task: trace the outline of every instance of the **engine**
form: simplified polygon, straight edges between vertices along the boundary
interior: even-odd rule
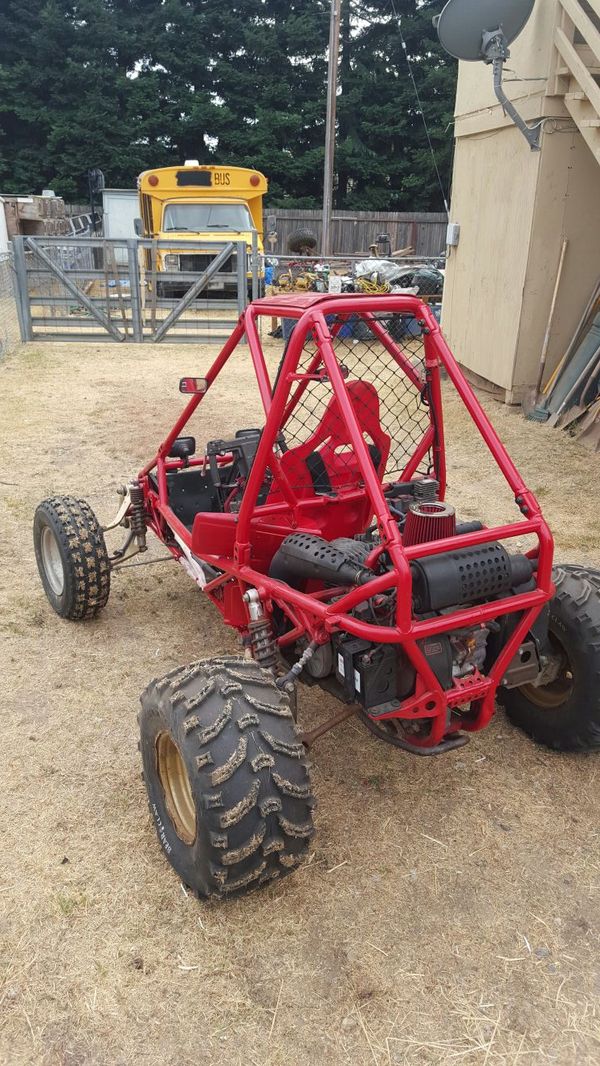
[[[535,564],[525,555],[508,553],[500,543],[488,543],[415,559],[411,562],[413,609],[416,618],[433,617],[461,607],[477,605],[531,586]],[[307,661],[305,669],[312,678],[351,702],[358,702],[374,717],[395,707],[415,691],[415,669],[400,645],[370,642],[344,632],[338,632]],[[270,575],[299,589],[309,580],[316,580],[330,586],[366,585],[392,565],[383,552],[376,572],[365,564],[377,541],[374,530],[354,539],[342,538],[330,542],[309,533],[293,533],[283,541],[271,564]],[[404,543],[415,545],[482,528],[481,522],[456,523],[454,509],[436,499],[438,484],[433,478],[394,486],[387,492],[390,509],[403,533]],[[459,629],[419,640],[419,645],[437,679],[445,690],[451,688],[454,680],[484,669],[489,655],[496,655],[506,619]],[[396,588],[367,598],[350,613],[359,620],[373,625],[395,625]],[[531,680],[538,674],[537,655],[531,655]],[[525,680],[520,665],[519,685]]]

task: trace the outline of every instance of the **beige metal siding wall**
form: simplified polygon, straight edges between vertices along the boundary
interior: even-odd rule
[[[546,368],[546,378],[550,375],[564,353],[576,327],[586,302],[600,274],[600,168],[580,133],[567,132],[546,136],[540,167],[532,223],[532,230],[512,379],[513,399],[518,400],[526,387],[536,382],[540,354],[549,314],[562,242],[566,237],[568,244],[551,333]]]
[[[510,390],[519,328],[521,302],[526,271],[539,157],[529,152],[520,133],[512,127],[501,131],[495,136],[476,136],[461,139],[457,146],[454,171],[451,217],[461,225],[459,247],[451,250],[447,268],[442,317],[443,328],[456,357],[468,369],[506,389]]]

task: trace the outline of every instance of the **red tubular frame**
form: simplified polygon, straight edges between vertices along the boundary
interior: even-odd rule
[[[411,296],[295,296],[259,300],[251,304],[205,376],[208,390],[244,335],[248,343],[266,420],[238,514],[230,517],[236,528],[232,554],[199,554],[203,560],[224,573],[204,589],[230,623],[240,628],[241,608],[229,617],[223,595],[224,585],[237,582],[239,596],[249,585],[257,589],[268,612],[277,604],[289,616],[293,628],[279,640],[283,647],[304,634],[321,643],[339,629],[371,642],[401,644],[418,675],[415,695],[381,718],[430,718],[430,732],[422,746],[434,746],[455,729],[483,729],[493,715],[496,688],[542,608],[554,593],[551,577],[553,541],[535,496],[526,486],[456,362],[428,305]],[[358,316],[364,320],[415,387],[427,388],[431,423],[403,471],[402,479],[411,479],[431,448],[442,500],[445,494],[446,472],[440,370],[443,366],[512,492],[525,520],[405,548],[396,522],[392,519],[331,342],[339,326],[330,331],[325,315]],[[308,371],[314,374],[320,364],[327,375],[349,434],[366,493],[393,568],[362,587],[337,591],[338,598],[328,603],[328,592],[301,592],[251,566],[252,549],[261,538],[261,520],[284,536],[292,529],[302,529],[307,516],[337,503],[327,496],[299,500],[283,475],[275,454],[277,435],[307,385],[305,374],[296,375],[307,333],[315,339],[317,351]],[[411,559],[531,534],[537,537],[535,589],[433,618],[417,620],[413,617]],[[417,642],[423,638],[477,624],[511,613],[521,616],[488,675],[475,674],[456,681],[450,691],[442,688]],[[149,525],[177,559],[192,548],[192,536],[168,505],[167,472],[180,468],[180,461],[168,459],[169,450],[204,397],[198,394],[191,399],[156,454],[139,474],[146,498]],[[299,320],[287,347],[276,390],[272,388],[257,329],[258,316],[283,316]],[[412,314],[421,324],[425,351],[425,372],[423,377],[375,316],[377,312]],[[367,598],[393,587],[397,588],[395,625],[383,626],[363,622],[348,613]],[[268,467],[279,485],[283,501],[256,506]],[[453,708],[469,703],[470,715],[453,713]],[[357,496],[356,490],[346,495],[348,503]],[[155,470],[155,484],[148,477]]]

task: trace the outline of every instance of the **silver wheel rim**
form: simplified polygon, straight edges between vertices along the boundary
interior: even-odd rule
[[[41,538],[41,553],[44,570],[49,584],[54,594],[60,596],[64,589],[64,569],[58,543],[52,529],[48,526],[44,526]]]

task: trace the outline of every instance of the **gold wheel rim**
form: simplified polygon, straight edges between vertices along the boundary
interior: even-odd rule
[[[196,840],[196,815],[189,776],[179,749],[168,732],[161,732],[156,739],[156,748],[157,770],[163,792],[168,813],[176,833],[183,842],[190,845]]]
[[[560,708],[570,697],[573,691],[574,683],[574,674],[569,659],[562,643],[555,633],[550,632],[550,641],[556,654],[561,656],[561,669],[555,680],[544,686],[536,686],[532,684],[528,684],[521,686],[520,690],[529,701],[544,710],[554,710]]]

